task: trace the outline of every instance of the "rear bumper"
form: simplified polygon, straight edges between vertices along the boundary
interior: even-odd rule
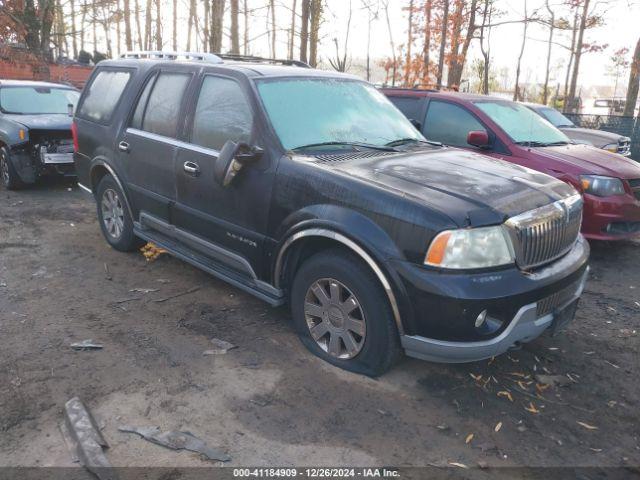
[[[629,194],[619,196],[607,197],[597,197],[590,195],[584,195],[585,200],[582,232],[585,237],[594,240],[623,240],[640,236],[640,200]]]
[[[401,342],[408,355],[426,360],[451,363],[473,361],[494,356],[504,352],[516,344],[531,341],[551,327],[571,319],[575,311],[570,306],[575,304],[582,293],[587,276],[589,251],[588,243],[580,236],[572,250],[562,258],[544,267],[531,272],[524,272],[514,267],[495,271],[474,273],[446,273],[403,262],[393,264],[402,281],[407,301],[412,307],[412,315],[402,315],[405,333],[401,336]],[[483,311],[487,322],[475,324]]]

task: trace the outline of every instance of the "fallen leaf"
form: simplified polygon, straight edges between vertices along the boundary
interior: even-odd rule
[[[482,380],[482,375],[475,375],[472,373],[470,373],[470,375],[476,382],[477,380],[477,382]]]
[[[605,360],[605,364],[606,363],[617,369],[621,368],[617,365],[612,363],[607,360]]]
[[[535,405],[531,402],[530,402],[528,407],[525,407],[525,410],[533,414],[537,414],[541,412],[535,407]]]
[[[578,424],[585,428],[589,430],[597,430],[598,428],[598,427],[579,421],[577,421]]]
[[[502,422],[497,422],[499,423],[495,426],[494,431],[496,432],[500,431],[500,430],[502,427]]]
[[[540,394],[542,393],[552,385],[548,384],[543,384],[537,383],[536,386],[536,391]]]
[[[590,450],[591,450],[598,453],[603,451],[603,449],[599,448],[590,448]]]
[[[507,374],[510,375],[526,379],[530,378],[530,376],[523,373],[517,372],[511,372]]]
[[[498,397],[504,397],[508,398],[511,402],[513,402],[513,398],[509,391],[499,391],[497,394]]]
[[[448,462],[448,464],[454,466],[465,469],[466,469],[470,468],[464,464],[456,462]]]
[[[471,442],[474,437],[474,434],[472,433],[468,435],[467,436],[465,440],[465,443],[468,444]]]

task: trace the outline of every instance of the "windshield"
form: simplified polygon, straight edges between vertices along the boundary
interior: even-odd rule
[[[258,91],[270,120],[284,148],[290,150],[322,144],[358,144],[382,147],[395,141],[411,139],[418,141],[426,141],[422,136],[400,111],[395,108],[386,97],[369,84],[357,81],[330,79],[277,79],[257,82]]]
[[[552,108],[540,108],[539,111],[543,116],[545,118],[555,126],[558,127],[571,127],[575,126],[571,120],[558,111]]]
[[[21,87],[6,87],[0,88],[0,110],[5,113],[20,114],[69,114],[68,105],[71,104],[75,109],[79,96],[79,92],[71,89],[60,88],[20,86]]]
[[[496,100],[498,101],[478,101],[474,104],[486,114],[505,131],[506,134],[516,143],[541,144],[539,145],[552,144],[564,144],[570,142],[569,138],[543,118],[529,109],[528,107],[512,102]]]

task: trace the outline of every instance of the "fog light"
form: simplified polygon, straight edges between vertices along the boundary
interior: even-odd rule
[[[487,315],[487,310],[485,310],[481,312],[476,319],[475,323],[475,327],[478,328],[480,328],[484,323],[486,319]]]

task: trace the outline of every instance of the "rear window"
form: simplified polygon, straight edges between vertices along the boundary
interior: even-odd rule
[[[118,71],[114,70],[102,70],[96,75],[91,83],[87,88],[86,94],[78,112],[78,117],[104,124],[109,123],[124,90],[131,77],[131,72],[123,70]]]

